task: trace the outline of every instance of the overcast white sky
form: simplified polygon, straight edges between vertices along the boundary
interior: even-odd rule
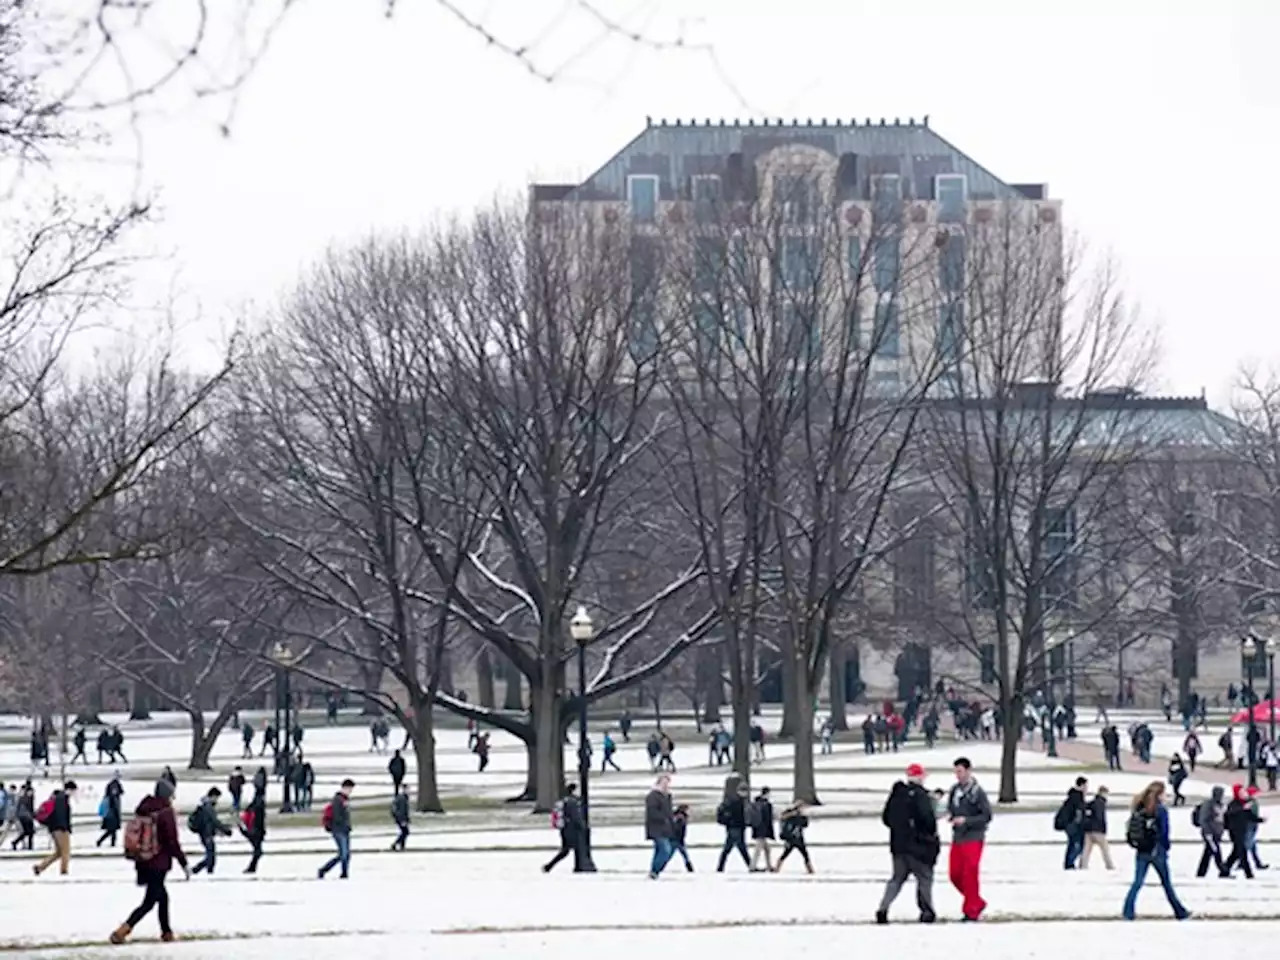
[[[1263,0],[1079,0],[1069,3],[981,0],[599,0],[594,6],[654,42],[684,37],[688,49],[660,49],[608,33],[578,0],[457,0],[455,4],[558,80],[549,83],[466,28],[434,0],[399,0],[394,17],[383,16],[384,0],[300,0],[240,98],[228,139],[217,132],[226,104],[191,105],[148,118],[142,123],[144,182],[159,198],[163,217],[153,242],[172,256],[149,271],[145,294],[161,298],[175,275],[181,308],[218,327],[248,300],[268,301],[330,242],[357,239],[376,229],[420,226],[505,193],[517,197],[531,180],[583,179],[640,130],[648,113],[656,117],[920,117],[1006,181],[1048,183],[1075,227],[1119,257],[1131,295],[1163,329],[1162,390],[1224,398],[1239,364],[1280,360],[1280,319],[1274,282],[1280,266],[1280,1]]]

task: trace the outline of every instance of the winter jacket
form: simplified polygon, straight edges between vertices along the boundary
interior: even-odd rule
[[[182,850],[173,809],[170,803],[149,795],[140,804],[136,810],[136,815],[153,817],[156,823],[157,853],[149,860],[135,862],[139,885],[145,885],[148,879],[157,875],[163,876],[169,872],[174,862],[184,867],[187,865],[186,857]]]
[[[257,793],[244,812],[252,815],[252,829],[243,830],[243,818],[241,822],[243,832],[251,839],[260,842],[265,838],[266,830],[266,816],[267,818],[265,799],[263,794]]]
[[[971,777],[967,784],[956,783],[951,789],[948,800],[948,813],[953,818],[964,817],[964,824],[953,825],[953,844],[984,840],[987,829],[992,817],[992,809],[983,788]]]
[[[72,832],[71,807],[70,800],[64,790],[56,790],[53,794],[53,808],[50,816],[44,825],[50,832]]]
[[[240,797],[246,782],[245,777],[241,774],[233,774],[228,781],[228,787],[230,794],[234,797]]]
[[[393,780],[398,782],[404,779],[406,772],[406,764],[403,757],[393,757],[388,765],[388,771]]]
[[[1224,818],[1225,828],[1234,843],[1242,843],[1252,826],[1262,821],[1251,809],[1247,802],[1237,797],[1232,799],[1227,806]]]
[[[574,837],[583,830],[584,824],[581,804],[577,796],[566,796],[562,802],[562,819],[561,832]]]
[[[775,839],[774,816],[772,804],[766,796],[760,795],[754,802],[752,811],[751,832],[753,839]]]
[[[393,799],[391,807],[391,814],[394,822],[399,826],[409,823],[410,819],[410,810],[409,799],[407,795],[403,793],[399,793]]]
[[[1221,786],[1213,788],[1211,798],[1204,801],[1198,808],[1199,816],[1199,827],[1202,837],[1220,841],[1225,830],[1222,801],[1224,792]]]
[[[1158,835],[1157,850],[1167,854],[1171,847],[1171,836],[1168,809],[1160,802],[1156,807],[1157,831]]]
[[[1068,792],[1062,808],[1066,813],[1065,826],[1068,830],[1079,827],[1083,822],[1085,815],[1086,798],[1082,789],[1073,786]]]
[[[1083,824],[1083,832],[1095,834],[1107,834],[1107,798],[1102,795],[1096,795],[1086,803]]]
[[[793,845],[804,842],[804,830],[809,826],[809,821],[802,811],[794,807],[790,807],[783,811],[780,818],[781,836],[785,843]]]
[[[735,796],[724,799],[717,813],[717,819],[726,829],[745,830],[747,826],[748,820],[746,805],[747,801],[744,797]],[[723,817],[720,815],[723,810]]]
[[[647,840],[671,839],[673,831],[673,817],[671,795],[655,788],[648,793],[645,802],[645,836]]]
[[[198,828],[196,832],[203,842],[212,838],[217,834],[230,837],[233,830],[218,818],[215,806],[210,798],[206,797],[201,800],[195,812],[195,823]]]
[[[351,831],[351,818],[348,799],[346,795],[340,792],[335,794],[331,802],[332,810],[332,822],[330,832],[334,834],[344,834],[349,835]]]
[[[932,799],[920,784],[900,781],[894,785],[887,799],[882,815],[882,821],[890,831],[890,850],[893,855],[908,857],[929,864],[934,864],[938,858],[940,847],[935,813]]]
[[[678,846],[684,846],[686,842],[687,829],[688,825],[688,817],[687,813],[677,813],[673,815],[672,824],[672,833],[671,838],[674,844]]]
[[[265,793],[267,785],[267,776],[265,768],[260,768],[254,775],[252,783],[256,793]]]

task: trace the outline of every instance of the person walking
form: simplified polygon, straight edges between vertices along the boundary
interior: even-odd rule
[[[1183,744],[1183,751],[1186,755],[1190,773],[1194,774],[1196,767],[1197,759],[1203,752],[1203,747],[1201,742],[1195,732],[1189,730]]]
[[[264,766],[260,766],[253,776],[252,784],[255,794],[261,794],[265,796],[268,783],[268,775]]]
[[[35,814],[34,791],[28,779],[19,791],[15,815],[19,831],[12,843],[11,849],[15,850],[24,845],[27,850],[32,851],[34,843]]]
[[[1196,807],[1192,814],[1193,825],[1199,829],[1202,839],[1203,849],[1196,875],[1200,879],[1206,876],[1211,862],[1220,876],[1225,874],[1225,867],[1221,849],[1221,842],[1225,830],[1224,817],[1224,789],[1220,786],[1213,786],[1211,796]]]
[[[231,800],[232,810],[238,815],[241,809],[243,791],[246,783],[246,779],[240,766],[236,766],[228,779],[228,789]]]
[[[745,837],[748,821],[749,786],[744,782],[739,782],[734,793],[722,800],[716,811],[717,823],[725,828],[725,838],[717,867],[717,872],[723,872],[730,852],[736,850],[747,868],[751,870],[751,862],[746,848]]]
[[[110,755],[110,734],[105,727],[99,731],[96,740],[97,761],[98,765],[102,765],[104,755]]]
[[[749,810],[750,827],[752,836],[752,849],[751,872],[759,872],[759,861],[762,854],[765,861],[765,871],[773,873],[773,864],[771,854],[771,842],[775,837],[774,815],[769,788],[764,786]]]
[[[1179,754],[1175,753],[1171,757],[1168,768],[1167,781],[1173,789],[1174,793],[1172,805],[1176,807],[1186,804],[1186,798],[1181,791],[1182,784],[1187,780],[1189,775],[1186,766]]]
[[[1074,784],[1055,816],[1054,827],[1066,833],[1066,848],[1064,854],[1063,869],[1068,870],[1075,870],[1084,847],[1084,825],[1087,783],[1086,777],[1077,777]]]
[[[1259,852],[1257,839],[1259,826],[1265,819],[1261,817],[1258,798],[1259,790],[1256,786],[1249,786],[1246,791],[1246,803],[1252,815],[1252,822],[1248,829],[1246,838],[1247,852],[1253,859],[1254,868],[1258,870],[1269,870],[1269,865],[1262,863]]]
[[[398,830],[398,834],[391,847],[392,851],[404,852],[410,831],[410,805],[407,789],[399,788],[393,798],[390,811],[392,819]]]
[[[86,753],[87,735],[85,730],[82,726],[77,728],[73,741],[75,752],[70,762],[73,764],[78,760],[82,761],[85,765],[89,765]]]
[[[608,767],[612,766],[615,771],[621,772],[619,767],[614,758],[617,748],[617,746],[610,733],[606,731],[604,735],[602,744],[603,754],[601,773],[603,774]]]
[[[351,821],[349,801],[355,786],[354,781],[348,778],[343,781],[340,790],[326,807],[322,814],[322,827],[332,835],[336,848],[336,853],[327,863],[318,870],[317,878],[323,880],[334,867],[340,867],[340,878],[348,879],[351,855],[350,845]]]
[[[682,804],[677,806],[673,815],[672,841],[673,853],[670,859],[674,859],[674,854],[679,854],[684,862],[687,872],[695,872],[686,845],[687,829],[690,816],[688,805]]]
[[[934,868],[941,850],[933,801],[923,786],[927,774],[920,764],[912,764],[906,768],[906,780],[895,783],[886,802],[882,815],[882,823],[890,830],[890,848],[893,870],[875,916],[877,924],[887,924],[890,907],[909,877],[915,877],[920,923],[933,923],[936,919],[932,898]]]
[[[255,875],[262,856],[266,830],[267,813],[264,792],[255,792],[253,798],[240,816],[241,833],[250,844],[252,849],[252,856],[244,872],[247,875]]]
[[[797,799],[780,814],[780,837],[784,845],[782,852],[773,868],[774,873],[780,872],[782,865],[792,852],[796,851],[800,854],[807,873],[812,874],[814,870],[807,849],[804,832],[809,823],[806,813],[806,806],[802,800]]]
[[[475,753],[478,759],[478,772],[482,773],[486,770],[489,763],[490,751],[490,734],[486,731],[478,735],[475,747]]]
[[[992,817],[992,810],[985,792],[973,776],[971,763],[967,757],[960,757],[953,763],[956,780],[948,796],[947,809],[952,831],[949,865],[950,881],[963,898],[963,919],[967,922],[976,922],[988,905],[980,896],[980,868],[986,833]]]
[[[110,840],[110,847],[116,847],[117,837],[122,825],[122,804],[123,788],[117,773],[107,785],[104,792],[101,820],[101,835],[94,846],[101,847],[104,842]]]
[[[77,783],[69,780],[36,810],[34,819],[49,831],[53,849],[47,856],[33,867],[33,874],[38,877],[54,862],[58,862],[60,875],[67,875],[69,871],[72,825],[72,800],[77,792]]]
[[[1102,731],[1101,736],[1109,770],[1121,771],[1120,749],[1120,736],[1116,727],[1108,723]]]
[[[204,856],[195,866],[192,871],[193,875],[205,872],[213,875],[216,864],[216,837],[219,835],[228,837],[232,835],[232,829],[218,818],[216,807],[222,792],[216,787],[212,787],[188,817],[188,828],[198,836],[204,850]]]
[[[108,746],[108,750],[112,764],[123,763],[127,764],[128,760],[123,750],[124,736],[117,726],[112,728],[109,739]]]
[[[125,855],[134,862],[138,885],[145,888],[144,900],[110,936],[110,943],[118,945],[125,943],[138,924],[153,908],[157,909],[162,942],[173,942],[175,938],[171,925],[169,896],[165,885],[167,876],[175,862],[180,865],[187,881],[190,876],[185,855],[181,848],[176,821],[172,808],[173,786],[167,781],[161,780],[156,783],[152,794],[141,802],[126,832]]]
[[[1239,865],[1248,879],[1253,879],[1254,875],[1248,851],[1249,829],[1261,820],[1250,808],[1242,784],[1236,784],[1232,786],[1233,796],[1226,808],[1224,819],[1226,832],[1232,843],[1232,849],[1223,866],[1222,877],[1228,877],[1235,866]]]
[[[1083,825],[1084,837],[1083,850],[1080,862],[1080,869],[1088,869],[1092,851],[1096,848],[1100,851],[1106,870],[1114,870],[1114,864],[1110,852],[1107,836],[1107,807],[1109,792],[1107,787],[1100,786],[1094,796],[1086,803]]]
[[[576,795],[576,784],[570,782],[566,787],[565,794],[552,813],[551,821],[552,827],[558,831],[560,836],[560,848],[550,861],[542,866],[542,872],[548,873],[559,863],[572,853],[574,860],[574,872],[581,872],[582,860],[581,856],[584,827],[581,806]]]
[[[403,757],[401,751],[397,750],[389,762],[387,769],[392,781],[393,789],[393,794],[398,794],[406,775],[406,762]]]
[[[252,749],[252,745],[255,733],[253,726],[247,720],[241,729],[242,747],[241,759],[251,759],[253,756]]]
[[[1126,840],[1135,853],[1135,875],[1123,905],[1122,915],[1125,920],[1134,921],[1137,898],[1142,889],[1147,872],[1154,868],[1159,876],[1164,892],[1176,918],[1183,921],[1191,915],[1178,898],[1172,884],[1168,861],[1170,838],[1168,811],[1163,803],[1164,783],[1155,780],[1135,798],[1126,831]]]
[[[175,794],[178,781],[170,765],[165,765],[161,773],[160,778],[169,782],[175,789]]]
[[[644,825],[646,839],[652,842],[652,853],[649,874],[650,879],[657,879],[673,855],[674,849],[672,839],[674,830],[672,802],[670,794],[670,776],[660,775],[647,795],[645,801]]]

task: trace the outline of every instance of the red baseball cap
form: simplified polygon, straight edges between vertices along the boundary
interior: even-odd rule
[[[914,763],[907,767],[905,773],[908,778],[918,779],[922,779],[926,776],[926,772],[922,765]]]

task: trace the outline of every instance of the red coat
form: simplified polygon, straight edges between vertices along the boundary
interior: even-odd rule
[[[175,861],[185,868],[187,861],[181,846],[178,828],[172,806],[169,802],[157,798],[153,796],[147,796],[138,807],[135,814],[153,816],[156,822],[158,849],[157,854],[148,861],[136,863],[139,885],[144,885],[148,877],[167,874]]]

